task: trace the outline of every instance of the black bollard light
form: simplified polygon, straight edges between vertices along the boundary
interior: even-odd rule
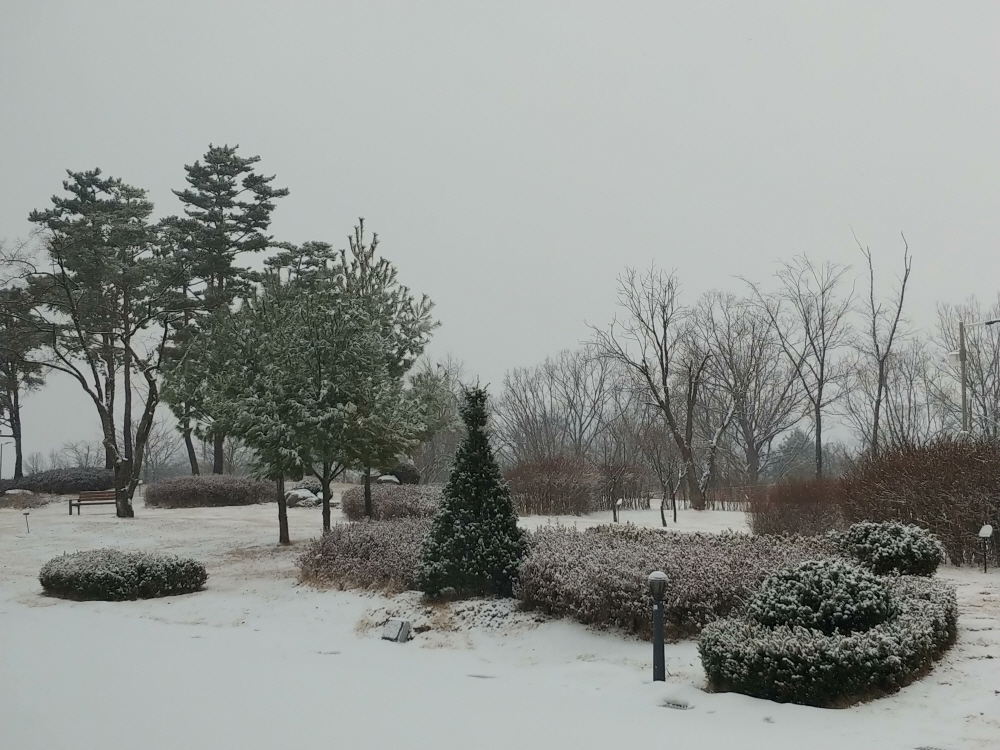
[[[30,527],[28,523],[28,519],[29,513],[28,511],[24,511],[23,516],[24,514],[26,524],[27,532],[30,533]]]
[[[668,581],[667,575],[661,571],[655,571],[649,575],[648,579],[650,591],[653,599],[652,615],[653,619],[653,681],[665,681],[666,676],[664,642],[664,628],[663,599]]]
[[[986,524],[980,529],[979,536],[983,551],[984,573],[987,573],[987,560],[988,544],[993,532],[992,525]]]

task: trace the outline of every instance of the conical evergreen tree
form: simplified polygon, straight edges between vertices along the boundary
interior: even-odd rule
[[[442,501],[424,542],[418,574],[418,587],[430,596],[439,596],[449,588],[460,596],[490,595],[510,596],[526,546],[525,533],[519,528],[509,488],[503,479],[489,442],[487,427],[487,394],[483,388],[466,389],[461,415],[467,429],[467,436],[457,450],[452,471],[443,493]]]

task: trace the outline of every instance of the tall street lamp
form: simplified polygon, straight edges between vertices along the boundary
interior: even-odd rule
[[[653,681],[665,681],[666,672],[665,667],[663,599],[668,581],[667,575],[661,571],[655,571],[648,576],[649,589],[653,599]]]
[[[965,332],[967,327],[964,321],[959,321],[959,350],[951,354],[957,357],[960,368],[962,419],[962,432],[968,436],[970,430],[970,420],[967,395],[967,353]],[[968,327],[990,326],[996,324],[1000,324],[1000,318],[968,324]]]

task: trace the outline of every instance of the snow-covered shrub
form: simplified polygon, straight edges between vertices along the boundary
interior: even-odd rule
[[[392,593],[414,588],[414,582],[422,541],[430,526],[430,521],[425,518],[409,518],[390,521],[365,521],[336,524],[320,538],[312,541],[298,561],[301,580],[315,585],[379,590]]]
[[[74,467],[76,468],[56,469],[32,474],[16,480],[11,479],[0,482],[0,491],[15,489],[22,489],[41,494],[52,494],[56,495],[75,494],[86,491],[97,491],[111,489],[114,485],[114,476],[112,471],[100,468]]]
[[[230,475],[206,475],[181,477],[162,480],[149,485],[145,488],[145,505],[152,507],[171,508],[237,506],[264,503],[275,499],[275,489],[274,484]]]
[[[666,624],[672,638],[698,633],[707,623],[740,610],[768,575],[806,560],[836,556],[836,545],[823,537],[795,537],[761,536],[734,533],[714,534],[668,532],[625,525],[609,525],[580,531],[563,527],[542,527],[532,537],[529,552],[520,569],[520,580],[514,594],[527,606],[555,616],[568,616],[586,624],[618,627],[641,636],[650,635],[651,623],[647,575],[654,570],[664,570],[669,580],[664,606]]]
[[[886,580],[892,597],[898,603],[898,614],[868,630],[828,635],[819,630],[783,625],[770,627],[748,617],[721,620],[708,625],[701,634],[698,649],[711,688],[718,691],[733,691],[760,698],[815,706],[836,707],[894,692],[920,675],[950,646],[956,631],[957,607],[954,589],[938,581],[924,578],[904,577]]]
[[[316,495],[322,495],[322,482],[314,476],[309,475],[304,477],[299,481],[294,483],[293,489],[301,488],[306,489]]]
[[[371,482],[372,501],[375,520],[389,520],[403,518],[427,518],[433,516],[440,502],[443,485],[414,485]],[[344,492],[341,499],[341,507],[344,514],[349,520],[359,520],[365,517],[364,486],[356,486]]]
[[[944,559],[944,548],[933,534],[917,526],[891,522],[861,522],[853,525],[846,531],[836,536],[843,552],[847,555],[856,559],[879,574],[896,573],[904,575],[933,575]]]
[[[188,593],[201,589],[208,577],[205,567],[196,560],[109,548],[61,555],[47,562],[40,571],[39,580],[46,593],[66,598],[85,600],[119,601],[152,598]]]
[[[977,537],[980,526],[988,523],[1000,529],[1000,440],[941,437],[924,445],[885,449],[863,456],[843,477],[846,501],[844,508],[848,524],[861,521],[894,521],[906,524],[915,524],[933,533],[943,544],[948,556],[954,564],[982,564],[983,549]],[[1000,545],[990,545],[988,553],[994,565],[1000,565]]]
[[[383,472],[384,474],[388,474],[395,477],[401,484],[418,484],[420,480],[420,471],[412,462],[401,462],[394,467]]]
[[[22,510],[42,507],[52,502],[55,498],[50,495],[38,495],[26,491],[20,492],[15,490],[12,494],[0,494],[0,509],[13,509]]]
[[[822,534],[844,525],[841,507],[843,503],[843,489],[838,479],[815,479],[780,482],[774,485],[757,487],[748,494],[747,519],[752,532],[756,534],[794,534],[811,535]]]
[[[523,461],[512,467],[505,475],[510,486],[515,507],[519,515],[585,515],[595,510],[600,499],[603,480],[599,468],[585,458],[561,456],[533,461]]]
[[[766,579],[749,602],[746,611],[746,616],[764,625],[772,627],[782,625],[820,630],[827,634],[865,631],[895,615],[897,611],[886,582],[868,571],[839,560],[806,561],[795,568],[781,571]]]

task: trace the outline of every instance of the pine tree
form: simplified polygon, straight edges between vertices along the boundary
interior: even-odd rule
[[[483,388],[466,389],[461,415],[467,429],[467,436],[457,450],[452,471],[443,493],[441,504],[433,520],[432,527],[424,541],[418,575],[418,587],[431,597],[441,596],[449,587],[459,596],[491,595],[510,596],[517,577],[519,565],[526,551],[526,537],[519,527],[509,488],[503,479],[489,441],[487,395]]]

